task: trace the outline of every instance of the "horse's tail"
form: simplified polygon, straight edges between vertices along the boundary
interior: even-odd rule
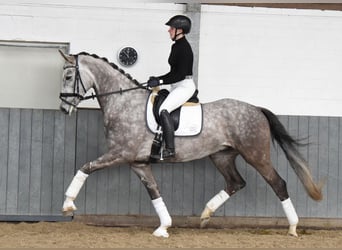
[[[308,168],[308,164],[301,155],[295,146],[302,145],[298,141],[291,137],[286,130],[275,114],[268,110],[264,108],[260,108],[260,109],[267,119],[269,123],[272,139],[272,141],[276,140],[285,153],[286,157],[289,161],[291,166],[304,186],[307,192],[312,199],[317,201],[322,199],[323,197],[321,189],[322,189],[323,183],[315,184]]]

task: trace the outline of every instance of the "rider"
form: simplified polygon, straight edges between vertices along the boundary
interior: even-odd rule
[[[169,30],[168,30],[171,40],[174,41],[168,60],[170,67],[170,72],[164,75],[156,77],[154,76],[150,77],[147,83],[149,87],[154,87],[165,84],[171,84],[170,93],[161,106],[159,110],[160,119],[163,132],[163,137],[165,141],[165,148],[162,153],[163,158],[169,158],[174,157],[175,153],[174,136],[174,126],[170,116],[170,113],[188,101],[193,95],[196,89],[195,83],[192,78],[193,60],[193,53],[190,45],[185,36],[185,34],[189,33],[191,28],[191,20],[187,17],[183,15],[177,15],[173,17],[165,24],[169,26]],[[151,157],[159,159],[160,155],[151,155]]]

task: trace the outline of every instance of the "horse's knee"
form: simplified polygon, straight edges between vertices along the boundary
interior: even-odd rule
[[[160,192],[159,192],[157,184],[154,182],[150,182],[145,179],[141,178],[141,181],[145,187],[149,195],[152,200],[155,199],[159,198],[160,196]]]
[[[152,200],[156,199],[160,197],[160,194],[157,183],[155,181],[151,171],[150,167],[146,167],[145,165],[140,165],[136,164],[131,166],[133,168],[132,169],[139,178],[142,183],[145,187],[149,195]]]

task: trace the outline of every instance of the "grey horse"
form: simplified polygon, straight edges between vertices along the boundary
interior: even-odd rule
[[[239,155],[260,173],[267,183],[271,186],[281,203],[289,223],[289,234],[297,237],[296,228],[299,220],[294,207],[289,197],[285,181],[281,178],[272,165],[270,158],[270,151],[271,141],[275,140],[283,150],[291,166],[302,183],[306,191],[311,198],[318,201],[322,199],[321,185],[314,182],[306,162],[297,150],[298,141],[293,139],[287,132],[276,116],[269,110],[236,100],[230,99],[224,99],[203,104],[203,126],[200,134],[192,137],[176,137],[175,141],[176,149],[176,157],[167,162],[185,162],[209,156],[212,161],[224,178],[226,183],[225,187],[211,199],[207,203],[201,215],[201,227],[205,226],[209,221],[211,215],[230,197],[243,188],[246,184],[236,168],[235,159]],[[103,113],[105,134],[108,146],[108,152],[96,159],[83,165],[77,172],[65,193],[66,197],[62,209],[64,214],[72,214],[76,208],[74,201],[88,176],[95,171],[125,163],[136,173],[147,190],[160,221],[160,225],[152,234],[161,237],[169,237],[167,230],[171,225],[172,220],[163,201],[151,169],[150,154],[154,134],[147,129],[145,114],[146,102],[150,91],[144,87],[114,64],[103,58],[83,52],[75,55],[67,55],[60,51],[65,61],[62,88],[60,96],[61,100],[60,109],[67,114],[72,114],[89,89],[93,88]]]

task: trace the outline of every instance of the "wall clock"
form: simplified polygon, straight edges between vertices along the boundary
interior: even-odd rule
[[[131,66],[134,65],[137,61],[138,57],[138,53],[136,49],[132,47],[128,46],[125,46],[118,51],[118,60],[120,64],[127,67],[127,66]]]

